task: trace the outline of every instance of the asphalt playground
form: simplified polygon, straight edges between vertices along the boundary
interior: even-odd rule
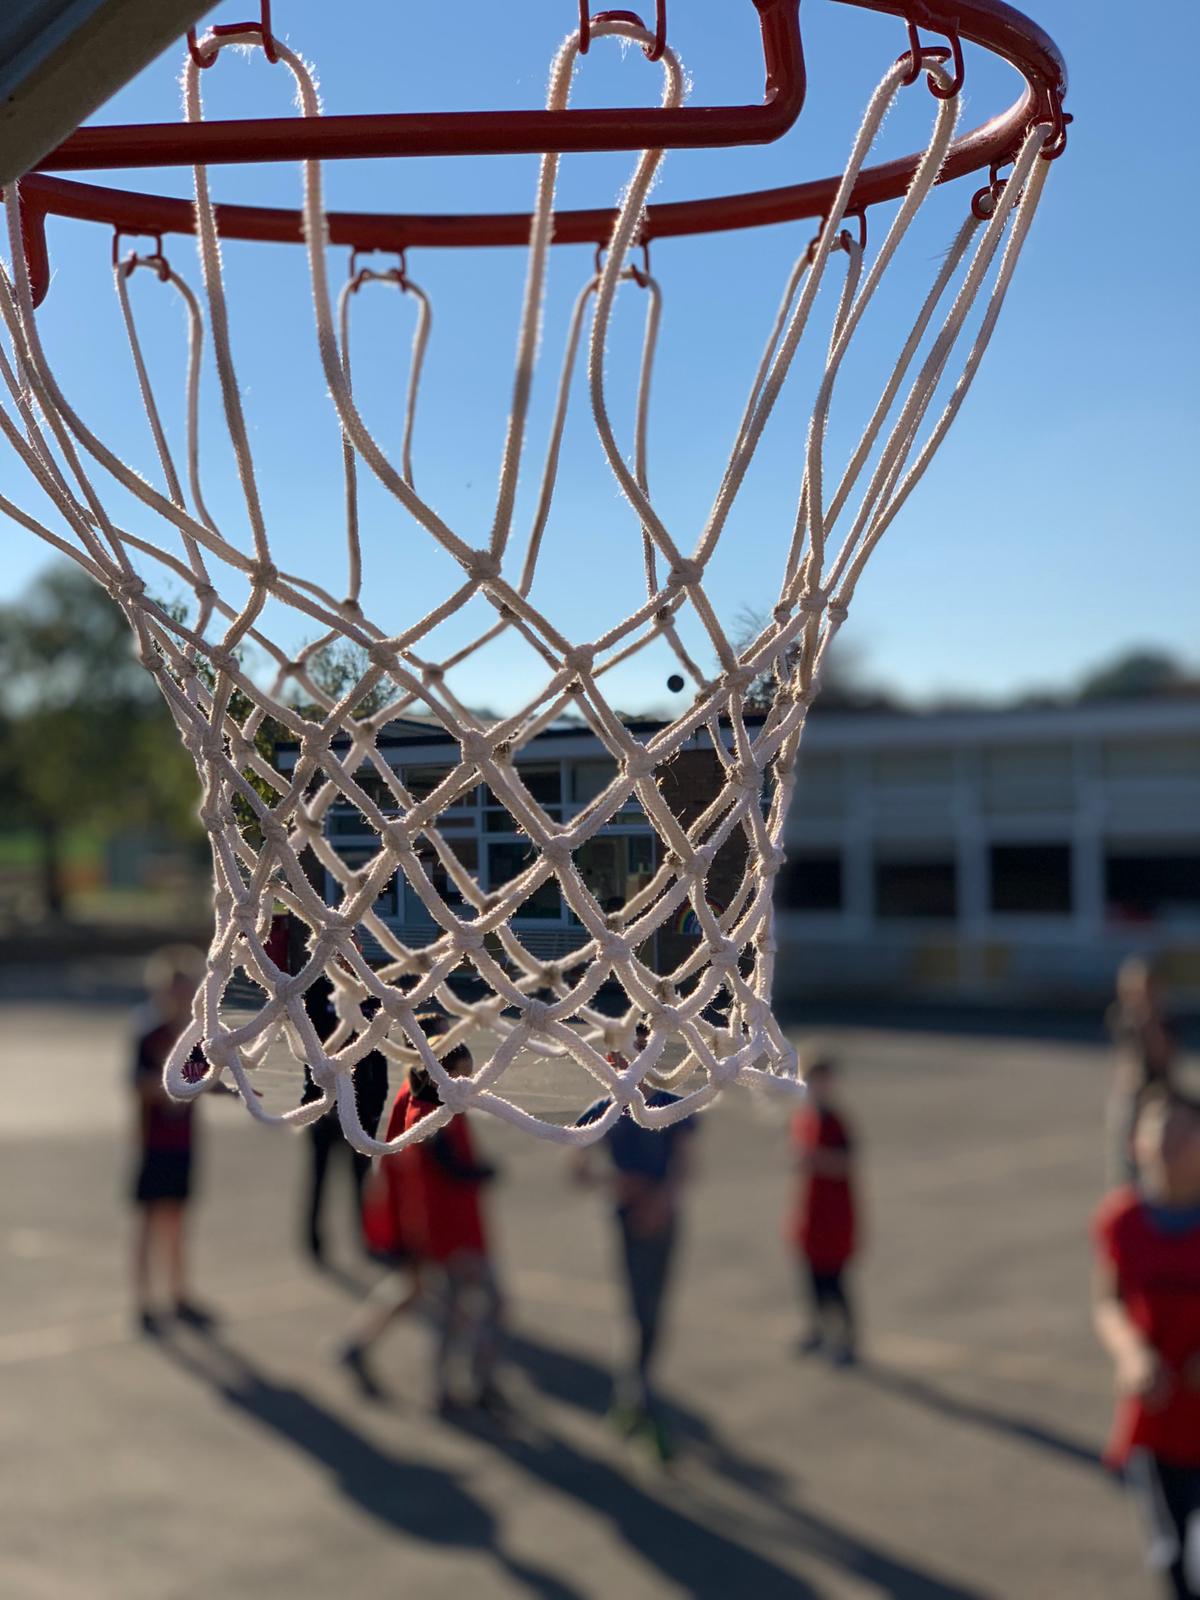
[[[1098,1462],[1109,1409],[1108,1372],[1089,1331],[1086,1227],[1099,1191],[1107,1059],[1100,1045],[914,1029],[823,1028],[846,1064],[845,1096],[863,1142],[867,1246],[858,1275],[865,1360],[852,1372],[798,1359],[795,1269],[781,1236],[790,1183],[783,1110],[735,1092],[703,1119],[662,1382],[680,1452],[668,1469],[614,1435],[604,1415],[621,1314],[603,1211],[566,1181],[562,1152],[483,1119],[477,1138],[504,1167],[494,1200],[498,1253],[511,1311],[506,1383],[516,1411],[511,1427],[447,1425],[429,1412],[427,1329],[418,1317],[395,1329],[378,1363],[390,1397],[374,1405],[354,1394],[329,1355],[371,1271],[354,1255],[347,1181],[330,1196],[340,1227],[338,1272],[317,1276],[296,1250],[305,1154],[302,1139],[261,1129],[235,1101],[205,1103],[203,1191],[193,1217],[196,1291],[222,1314],[217,1335],[137,1336],[127,1297],[127,1177],[133,1110],[125,1087],[127,1014],[121,1005],[49,996],[0,1002],[0,1595],[9,1600],[309,1600],[376,1596],[647,1600],[682,1596],[854,1600],[885,1596],[954,1600],[1122,1600],[1150,1593],[1139,1567],[1133,1512]]]

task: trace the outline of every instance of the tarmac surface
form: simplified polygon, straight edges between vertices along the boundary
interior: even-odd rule
[[[177,1331],[151,1342],[133,1332],[127,1285],[131,1098],[125,1086],[127,1013],[90,1002],[5,1000],[0,1014],[0,1595],[6,1600],[294,1600],[370,1596],[658,1600],[658,1596],[1118,1600],[1152,1593],[1140,1569],[1134,1511],[1098,1462],[1109,1413],[1109,1376],[1089,1328],[1087,1219],[1100,1191],[1106,1056],[1087,1043],[829,1027],[846,1067],[845,1098],[862,1138],[866,1249],[858,1274],[864,1362],[848,1372],[793,1355],[799,1321],[794,1264],[781,1237],[790,1184],[784,1108],[734,1091],[703,1120],[661,1382],[680,1452],[668,1469],[615,1435],[604,1417],[622,1317],[602,1203],[568,1184],[561,1152],[483,1118],[477,1138],[505,1169],[492,1209],[512,1321],[506,1382],[516,1413],[511,1427],[447,1425],[429,1411],[429,1330],[419,1317],[395,1327],[377,1362],[389,1401],[360,1400],[329,1357],[371,1269],[355,1259],[345,1171],[328,1198],[341,1234],[338,1274],[316,1275],[297,1251],[305,1140],[258,1127],[235,1100],[204,1102],[202,1194],[194,1212],[195,1292],[223,1316],[215,1337]]]

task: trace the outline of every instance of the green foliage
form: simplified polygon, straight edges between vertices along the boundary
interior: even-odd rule
[[[0,825],[36,828],[42,840],[43,893],[50,913],[62,912],[61,841],[69,826],[93,826],[102,830],[137,827],[164,831],[180,839],[198,838],[196,773],[154,681],[137,660],[129,627],[119,608],[98,585],[73,564],[47,568],[17,601],[0,608]]]

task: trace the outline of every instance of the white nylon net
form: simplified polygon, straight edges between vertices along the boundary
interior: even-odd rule
[[[826,424],[838,373],[864,312],[933,185],[955,132],[960,96],[938,100],[927,151],[872,260],[842,225],[853,187],[905,75],[905,61],[890,68],[870,100],[830,216],[788,281],[707,519],[686,539],[659,514],[647,483],[647,410],[659,306],[659,285],[629,262],[661,150],[637,157],[602,266],[575,304],[534,523],[522,554],[513,532],[551,241],[559,156],[541,158],[508,423],[490,538],[477,548],[414,488],[411,427],[429,326],[428,302],[401,269],[382,275],[419,300],[402,455],[397,466],[363,422],[351,388],[348,287],[335,309],[328,280],[321,165],[303,163],[306,246],[321,363],[344,443],[348,592],[339,599],[319,573],[292,572],[263,511],[229,328],[219,235],[205,168],[194,169],[202,295],[156,255],[119,264],[115,280],[164,488],[127,466],[75,412],[46,360],[22,254],[17,206],[8,195],[11,254],[0,297],[9,342],[0,429],[54,509],[54,526],[2,497],[0,510],[87,569],[120,603],[198,767],[215,872],[215,930],[193,1020],[166,1066],[170,1093],[189,1098],[228,1076],[259,1120],[301,1126],[336,1105],[347,1137],[360,1151],[380,1152],[433,1132],[460,1109],[484,1109],[552,1140],[593,1142],[623,1113],[658,1127],[707,1106],[728,1082],[796,1087],[795,1056],[770,1011],[775,947],[771,903],[799,740],[828,654],[868,558],[922,476],[957,412],[986,349],[1045,181],[1048,124],[1031,130],[1007,180],[967,214],[899,345],[885,388],[842,472],[826,481]],[[587,384],[599,444],[644,533],[645,597],[623,621],[583,643],[568,637],[530,599],[556,483],[572,373],[588,319]],[[746,647],[732,645],[705,577],[798,350],[818,291],[834,260],[846,271],[802,454],[802,479],[768,619]],[[461,581],[427,614],[396,634],[372,621],[361,555],[359,473],[368,473],[461,569]],[[128,300],[134,267],[150,266],[182,296],[191,327],[185,474],[174,461]],[[611,753],[615,775],[576,815],[552,814],[524,782],[517,756],[568,711]],[[441,1108],[389,1146],[363,1129],[354,1100],[355,1065],[377,1048],[398,1062],[421,1061],[440,1089]],[[209,511],[200,487],[198,392],[203,341],[210,337],[250,535],[240,544]],[[503,634],[518,634],[545,666],[542,689],[514,714],[485,719],[453,693],[452,670]],[[696,695],[678,719],[639,737],[605,698],[613,668],[665,640]],[[459,857],[445,820],[457,801],[483,784],[529,843],[528,865],[486,890]],[[639,807],[659,844],[647,881],[619,907],[601,903],[578,868],[577,854],[629,806]],[[632,467],[611,422],[604,361],[618,289],[633,282],[649,296]],[[572,1060],[588,1076],[577,1112],[602,1093],[612,1104],[584,1128],[533,1113],[505,1093],[504,1074],[522,1062]],[[412,793],[380,747],[396,718],[421,719],[454,739],[454,758],[431,793]],[[556,963],[538,956],[511,926],[521,907],[550,882],[580,928],[578,948]],[[255,1091],[255,1077],[281,1039],[310,1070],[319,1096],[279,1111]],[[686,821],[669,782],[672,760],[699,740],[713,751],[716,793]],[[376,910],[377,897],[398,876],[420,899],[436,931],[431,943],[412,948]],[[348,864],[327,828],[331,807],[349,802],[377,837],[367,860]],[[443,658],[427,648],[440,624],[480,597],[495,615],[476,637]],[[289,972],[267,951],[273,911],[284,905],[309,931],[303,970]],[[311,670],[318,652],[345,640],[364,666],[341,695],[327,693]],[[107,509],[98,484],[109,479],[155,515],[161,539],[126,530]],[[672,970],[653,970],[649,941],[690,910],[698,936]],[[339,1026],[319,1039],[302,1000],[323,971],[333,980]],[[317,628],[317,638],[293,656],[266,624],[269,602]],[[267,1002],[246,1020],[231,1019],[221,1002],[239,969],[263,987]],[[309,68],[279,43],[304,118],[322,114]],[[552,64],[548,106],[565,108],[578,53],[572,37]],[[209,576],[216,562],[248,581],[246,604],[230,605]],[[684,74],[669,48],[661,59],[664,107],[682,102]],[[438,1058],[463,1039],[473,1047],[474,1076],[450,1078]],[[261,750],[269,726],[292,741],[294,763],[282,771]],[[716,860],[735,861],[736,890],[710,902],[709,878]],[[436,1055],[416,1017],[434,1004],[449,1016]],[[200,71],[189,58],[184,79],[187,119],[201,120]],[[650,42],[632,22],[595,22],[592,36]],[[165,577],[186,587],[189,604],[172,608],[153,596]],[[710,644],[716,671],[701,670],[683,622]],[[769,709],[752,714],[747,697],[766,678],[776,685]],[[626,1000],[615,1017],[595,1003],[614,978]],[[199,1042],[210,1067],[191,1083],[183,1066]],[[247,648],[273,663],[269,682],[246,670]],[[330,904],[304,868],[315,860],[335,889]],[[354,935],[362,928],[385,959],[368,964]],[[922,65],[945,89],[950,81],[935,52]],[[639,1019],[650,1031],[640,1054],[630,1048]],[[651,1087],[672,1089],[671,1103],[649,1105]],[[254,31],[220,45],[262,42]]]

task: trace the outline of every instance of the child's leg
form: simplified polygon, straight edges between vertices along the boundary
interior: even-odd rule
[[[149,1311],[150,1293],[150,1262],[156,1205],[144,1202],[138,1207],[135,1215],[133,1265],[135,1299],[140,1312],[145,1313]]]
[[[464,1296],[470,1279],[461,1271],[461,1261],[451,1260],[444,1265],[435,1358],[435,1385],[439,1405],[451,1399],[449,1380],[450,1368],[454,1351],[460,1340],[465,1318]]]
[[[380,1338],[392,1321],[410,1308],[418,1297],[421,1285],[419,1268],[415,1262],[411,1265],[388,1272],[374,1287],[351,1323],[346,1342],[346,1348],[365,1352]]]
[[[186,1261],[184,1224],[185,1206],[180,1201],[162,1201],[154,1208],[159,1214],[160,1236],[166,1257],[168,1280],[172,1297],[176,1304],[186,1301]]]
[[[661,1311],[676,1231],[672,1225],[649,1237],[635,1236],[627,1225],[622,1225],[622,1239],[631,1309],[636,1327],[636,1348],[633,1367],[636,1396],[630,1396],[636,1404],[646,1409],[649,1405],[649,1369],[657,1347],[661,1321]]]
[[[1200,1574],[1189,1570],[1189,1555],[1195,1565],[1195,1556],[1188,1548],[1189,1523],[1200,1514],[1200,1470],[1172,1466],[1143,1451],[1137,1451],[1130,1461],[1126,1476],[1139,1501],[1146,1533],[1146,1563],[1162,1576],[1162,1593],[1174,1600],[1195,1600],[1200,1593]]]
[[[827,1303],[840,1319],[842,1347],[846,1352],[853,1352],[855,1345],[855,1320],[852,1306],[845,1283],[845,1266],[828,1274]]]
[[[803,1261],[803,1282],[809,1304],[810,1323],[809,1332],[802,1338],[801,1347],[806,1350],[817,1350],[824,1343],[826,1312],[829,1296],[828,1274],[821,1272],[809,1259]]]
[[[484,1396],[491,1391],[500,1348],[501,1296],[490,1263],[482,1257],[475,1262],[472,1293],[475,1299],[475,1308],[471,1328],[471,1366],[473,1385],[477,1395]]]

